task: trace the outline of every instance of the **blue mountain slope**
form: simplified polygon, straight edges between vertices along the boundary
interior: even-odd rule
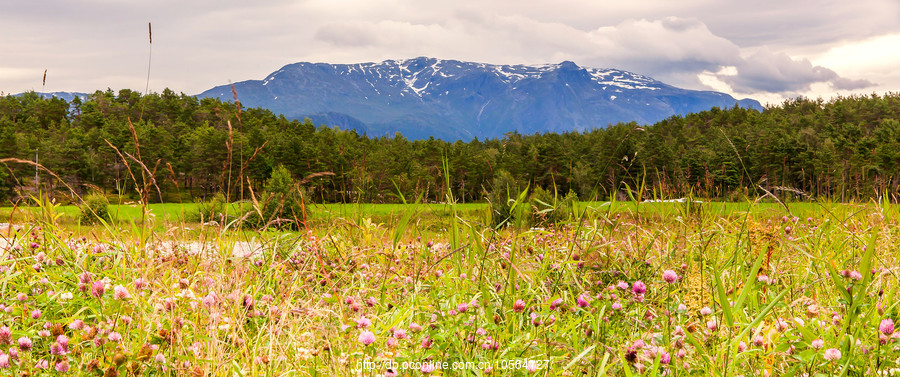
[[[570,62],[535,66],[517,65],[494,65],[419,57],[415,59],[356,64],[297,63],[285,66],[262,80],[245,81],[234,84],[243,105],[247,107],[263,107],[292,118],[309,117],[317,123],[352,128],[372,136],[392,135],[399,131],[411,139],[434,137],[449,140],[496,137],[512,131],[523,133],[558,132],[599,128],[618,122],[652,123],[674,115],[707,110],[713,107],[728,108],[738,106],[763,109],[756,100],[737,100],[724,93],[680,89],[646,77],[621,70],[585,68]],[[232,98],[231,86],[222,85],[201,93],[198,97],[216,97],[226,101]]]

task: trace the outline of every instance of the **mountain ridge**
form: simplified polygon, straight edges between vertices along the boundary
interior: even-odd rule
[[[411,139],[434,137],[449,140],[498,137],[513,131],[524,133],[579,131],[630,121],[648,125],[668,117],[720,107],[738,106],[763,109],[757,101],[749,99],[738,100],[725,93],[680,89],[645,76],[617,69],[586,68],[569,61],[554,64],[532,65],[500,65],[420,57],[412,59],[388,60],[378,63],[337,64],[300,62],[286,65],[261,80],[248,80],[233,84],[243,106],[263,107],[291,118],[333,121],[332,125],[355,129],[373,136],[392,136],[396,131]],[[214,97],[227,101],[232,99],[231,85],[221,85],[201,93],[198,97]]]

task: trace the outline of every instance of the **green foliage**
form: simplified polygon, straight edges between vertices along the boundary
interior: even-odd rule
[[[309,120],[291,120],[263,109],[244,109],[239,118],[232,104],[209,98],[201,99],[167,90],[146,95],[128,90],[94,92],[87,100],[71,105],[60,99],[45,99],[35,93],[0,97],[0,158],[35,159],[74,187],[89,183],[102,190],[136,198],[135,179],[143,186],[142,168],[132,160],[122,161],[124,152],[137,157],[152,171],[163,195],[150,195],[148,199],[187,202],[225,192],[228,203],[249,199],[249,192],[261,193],[274,168],[280,165],[302,183],[308,197],[316,202],[398,202],[397,189],[406,198],[422,197],[423,202],[443,202],[448,192],[460,203],[483,200],[483,188],[494,189],[494,181],[503,171],[532,187],[562,193],[573,191],[583,198],[607,198],[629,187],[634,198],[676,199],[692,194],[699,198],[730,199],[755,198],[777,186],[793,188],[809,197],[862,201],[885,195],[895,201],[899,200],[900,151],[900,93],[836,98],[830,101],[794,99],[761,112],[742,108],[718,109],[669,118],[652,125],[622,123],[583,132],[528,135],[512,132],[499,139],[448,142],[439,139],[409,140],[397,134],[392,137],[364,137],[352,131],[313,125]],[[34,166],[8,162],[9,169],[0,171],[0,199],[10,194],[13,181],[28,186]],[[58,194],[64,185],[42,172],[42,191]],[[503,209],[498,190],[490,200],[501,213]],[[521,191],[510,190],[504,200],[515,199]],[[442,156],[447,159],[447,172],[443,172]]]
[[[0,166],[0,202],[4,202],[11,197],[14,192],[14,182],[8,172],[8,169],[4,166]]]
[[[196,214],[189,219],[193,221],[211,222],[213,221],[220,223],[226,220],[228,203],[223,194],[217,193],[210,198],[198,204]]]
[[[279,165],[274,170],[270,178],[266,181],[265,190],[262,195],[260,211],[263,217],[259,218],[251,212],[248,222],[258,227],[270,227],[280,229],[299,229],[303,218],[303,203],[304,192],[295,182],[287,168],[283,165]]]
[[[524,195],[526,191],[521,188],[517,180],[509,172],[501,170],[497,173],[492,182],[491,189],[486,198],[490,205],[492,226],[497,227],[516,223],[522,220],[522,209],[525,207],[520,205],[523,201],[520,196]]]
[[[572,190],[562,198],[555,192],[550,192],[540,187],[536,187],[529,198],[529,202],[532,210],[532,221],[534,225],[542,226],[553,225],[570,219],[573,214],[574,205],[577,200],[577,195]]]
[[[111,217],[109,211],[109,202],[105,195],[98,193],[94,193],[85,197],[80,209],[80,219],[82,223],[89,224],[94,224],[103,222],[107,223],[111,223]]]

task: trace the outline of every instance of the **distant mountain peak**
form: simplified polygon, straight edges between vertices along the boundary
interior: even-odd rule
[[[389,135],[399,132],[412,139],[434,137],[448,139],[499,137],[512,130],[523,133],[572,131],[603,127],[618,122],[652,123],[673,115],[706,110],[713,107],[731,107],[736,105],[761,109],[758,102],[751,100],[738,101],[729,95],[715,92],[679,89],[645,76],[621,70],[582,67],[571,61],[537,65],[500,65],[421,57],[353,64],[301,63],[289,64],[260,80],[250,80],[234,84],[243,105],[264,107],[287,116],[301,119],[305,117],[359,130],[374,136]],[[223,85],[201,93],[199,97],[217,97],[226,101],[231,99],[231,88]]]

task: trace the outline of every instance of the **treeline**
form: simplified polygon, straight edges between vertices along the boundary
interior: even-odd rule
[[[483,201],[495,178],[508,173],[520,187],[539,187],[562,194],[573,192],[584,200],[638,192],[645,198],[695,196],[733,200],[787,187],[805,195],[843,200],[861,200],[889,193],[894,200],[900,186],[900,94],[843,97],[829,100],[794,99],[761,112],[735,107],[673,117],[653,125],[619,124],[586,132],[528,135],[509,133],[502,139],[447,142],[433,139],[411,141],[398,134],[391,137],[368,137],[352,131],[313,125],[310,121],[291,120],[263,109],[240,109],[236,104],[178,94],[169,90],[144,96],[130,90],[95,92],[86,100],[45,99],[34,92],[0,98],[0,157],[8,160],[0,171],[0,194],[6,202],[41,190],[65,201],[70,187],[81,193],[94,190],[136,198],[136,190],[153,181],[162,194],[162,199],[154,186],[150,201],[195,201],[223,193],[230,202],[260,192],[276,167],[283,164],[305,191],[308,199],[323,202],[396,202],[400,193],[409,200],[443,201],[449,187],[458,201]],[[8,158],[38,162],[59,177],[35,170],[35,166]]]

